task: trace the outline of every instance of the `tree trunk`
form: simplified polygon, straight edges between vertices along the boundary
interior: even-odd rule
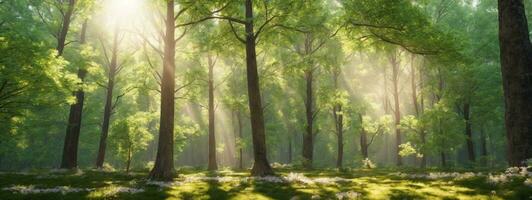
[[[475,162],[476,158],[475,159],[474,147],[472,137],[472,132],[470,114],[470,104],[469,102],[465,102],[463,106],[463,111],[465,123],[466,123],[465,126],[466,142],[468,154],[468,158],[470,162]]]
[[[306,82],[305,110],[306,118],[306,122],[305,133],[303,137],[303,142],[302,155],[304,159],[304,167],[308,169],[312,168],[313,163],[314,137],[314,127],[315,109],[314,90],[313,86],[314,82],[314,67],[312,62],[307,62],[307,68],[304,74],[304,78]],[[313,51],[312,43],[313,41],[311,33],[305,33],[304,51],[303,54],[306,55],[310,55]]]
[[[241,144],[243,140],[242,129],[242,118],[241,113],[239,110],[237,113],[238,129],[239,141],[240,143],[238,148],[239,154],[239,169],[243,169],[243,149],[242,144]]]
[[[313,81],[313,74],[311,70],[307,70],[305,73],[306,87],[305,114],[306,112],[306,125],[305,129],[306,131],[303,138],[303,144],[302,153],[304,160],[304,168],[312,168],[313,156],[313,99],[313,87],[312,89]]]
[[[385,67],[383,67],[383,110],[386,115],[388,115],[390,112],[390,104],[388,86],[388,77],[387,68]],[[387,163],[390,159],[389,158],[390,154],[389,143],[389,139],[388,134],[384,134],[384,149],[385,159]]]
[[[166,27],[166,32],[164,40],[165,47],[163,61],[163,71],[161,85],[161,103],[160,126],[158,143],[157,154],[154,167],[149,174],[149,178],[153,180],[171,180],[174,176],[174,164],[173,160],[174,140],[173,132],[174,130],[175,84],[175,31],[174,8],[174,0],[167,0]]]
[[[402,158],[399,154],[400,150],[399,145],[401,145],[401,131],[399,127],[401,119],[400,107],[399,96],[399,64],[397,60],[397,54],[395,51],[394,53],[391,57],[392,73],[393,91],[394,103],[394,117],[395,121],[396,143],[395,147],[396,151],[396,165],[398,166],[402,166]]]
[[[62,19],[62,24],[61,29],[57,38],[57,45],[56,49],[58,53],[57,56],[62,56],[66,45],[66,39],[69,29],[71,23],[71,19],[75,8],[76,0],[69,0],[67,9]],[[86,23],[83,25],[86,26]]]
[[[415,56],[413,55],[412,54],[411,63],[411,77],[412,99],[415,112],[417,118],[419,118],[423,112],[423,103],[420,104],[418,101],[418,97],[416,81],[416,75],[415,71],[416,71],[414,63]],[[421,146],[422,144],[420,151],[422,155],[421,157],[420,168],[425,168],[426,166],[426,158],[424,148],[426,141],[426,134],[425,129],[421,128],[420,132]],[[420,87],[422,87],[423,82],[421,76],[422,78],[422,74],[420,70]],[[421,103],[423,101],[423,97],[420,93],[421,98],[420,99]]]
[[[215,118],[214,97],[213,70],[214,64],[210,56],[209,55],[208,72],[208,90],[209,97],[208,102],[209,134],[209,139],[208,143],[209,145],[208,149],[209,153],[208,158],[208,169],[209,171],[213,171],[218,169],[217,165],[216,156],[216,151],[215,128]]]
[[[528,25],[523,0],[498,0],[499,22],[499,38],[502,76],[505,101],[505,117],[506,133],[508,144],[508,162],[510,166],[524,166],[526,160],[532,157],[532,55],[532,45],[530,41]]]
[[[64,145],[61,164],[59,168],[64,168],[69,169],[77,167],[77,156],[79,140],[80,131],[81,127],[82,115],[85,93],[84,95],[83,87],[80,87],[77,91],[72,94],[76,96],[76,103],[70,106],[70,110],[67,127],[66,133],[64,141]],[[82,26],[81,34],[80,39],[80,43],[83,44],[86,42],[86,37],[87,21],[85,21]],[[83,82],[87,73],[86,69],[83,67],[79,67],[77,74],[78,78]]]
[[[106,96],[106,101],[104,110],[102,126],[98,153],[96,163],[96,168],[102,168],[105,158],[107,138],[110,124],[110,120],[112,112],[113,102],[113,92],[115,84],[115,79],[117,67],[118,47],[118,25],[116,25],[114,34],[112,52],[112,56],[109,68],[108,77],[107,91]]]
[[[427,160],[426,151],[422,151],[422,155],[420,164],[420,168],[426,168],[427,162]],[[426,141],[426,132],[423,130],[422,129],[420,136],[421,134],[421,141],[423,145],[423,148],[425,148],[424,145],[425,147]]]
[[[444,151],[441,151],[440,154],[441,164],[444,169],[447,165],[446,162],[446,156]]]
[[[367,133],[364,127],[361,127],[360,138],[360,142],[361,152],[363,159],[369,158],[368,148]],[[363,118],[362,114],[359,114],[359,119],[361,123],[363,122]]]
[[[487,164],[488,155],[487,146],[487,139],[484,131],[484,127],[482,125],[480,129],[481,147],[481,157],[482,155],[481,161],[484,166],[488,165]]]
[[[128,148],[127,162],[126,165],[126,173],[129,173],[132,156],[131,147],[130,145]]]
[[[338,115],[337,112],[342,112],[342,106],[340,105],[336,105],[334,111],[333,109],[334,114],[336,123],[337,143],[337,160],[336,167],[338,168],[342,168],[343,164],[344,143],[343,134],[343,114]]]
[[[289,136],[288,141],[288,162],[286,163],[291,164],[292,162],[292,138],[293,137]]]
[[[254,157],[254,163],[251,172],[251,176],[263,176],[272,175],[273,171],[267,159],[265,129],[263,111],[262,107],[260,90],[258,70],[256,56],[256,41],[254,32],[253,9],[252,0],[246,0],[245,5],[246,25],[245,23],[246,39],[246,61],[247,75],[248,93],[251,125],[252,131],[252,137]]]
[[[423,129],[422,129],[420,134],[422,145],[421,150],[422,154],[420,166],[422,168],[426,168],[427,162],[427,155],[428,151],[426,151],[426,140],[427,132]],[[423,92],[421,92],[419,93],[420,97],[419,104],[419,108],[420,114],[424,113],[424,97]],[[424,84],[423,73],[421,69],[419,71],[419,84],[420,90],[422,90],[424,86]],[[423,59],[423,63],[425,62]]]

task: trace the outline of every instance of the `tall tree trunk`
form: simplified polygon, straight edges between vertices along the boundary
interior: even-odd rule
[[[314,116],[313,101],[313,73],[311,68],[305,72],[306,88],[305,108],[306,120],[305,133],[303,139],[303,144],[302,153],[304,160],[304,168],[312,168],[313,156],[313,146],[314,142],[313,138],[314,134],[313,129],[313,121]]]
[[[390,104],[388,86],[388,78],[387,67],[383,67],[383,105],[383,110],[386,115],[388,115],[390,112]],[[388,134],[384,134],[384,147],[385,159],[387,163],[389,160],[390,151],[389,146],[389,139]]]
[[[425,129],[422,129],[420,134],[422,145],[422,150],[421,148],[422,154],[420,166],[422,168],[426,168],[427,162],[427,155],[428,151],[426,151],[426,139],[427,133]],[[420,95],[419,106],[419,110],[421,114],[424,113],[424,105],[425,107],[424,100],[424,96],[422,91],[418,94]],[[423,72],[420,68],[419,73],[419,81],[420,89],[421,91],[424,87],[424,79]],[[423,63],[425,62],[424,60]]]
[[[307,63],[307,69],[305,70],[304,77],[306,84],[305,108],[306,122],[305,133],[303,137],[303,142],[302,155],[304,159],[304,163],[303,164],[305,168],[312,168],[313,162],[314,138],[314,128],[315,110],[314,87],[313,89],[314,79],[314,67],[311,61]],[[313,51],[313,47],[312,43],[313,41],[311,33],[305,33],[304,50],[303,55],[310,55]]]
[[[167,3],[166,7],[167,9],[165,25],[166,23],[166,32],[164,40],[165,47],[163,61],[163,71],[161,85],[161,107],[159,136],[158,143],[157,154],[154,167],[149,174],[149,178],[155,180],[171,180],[174,176],[174,164],[173,160],[174,138],[173,133],[174,129],[175,85],[175,31],[174,8],[174,0],[167,0]]]
[[[463,111],[464,119],[466,124],[465,125],[466,143],[468,154],[468,158],[470,162],[475,162],[476,158],[475,159],[474,147],[472,137],[472,131],[470,115],[470,104],[468,101],[464,103],[463,107]]]
[[[217,165],[216,156],[216,151],[215,128],[215,118],[214,97],[213,70],[214,64],[210,56],[209,55],[208,72],[208,89],[209,97],[208,102],[209,134],[208,149],[209,153],[208,158],[208,170],[213,171],[218,169]]]
[[[391,57],[392,73],[393,91],[394,103],[394,114],[395,124],[396,142],[395,146],[396,152],[396,165],[398,166],[402,166],[402,158],[399,154],[400,150],[399,145],[401,145],[401,131],[399,127],[401,119],[400,107],[399,96],[399,64],[397,58],[397,54],[395,51],[394,53]]]
[[[114,34],[111,60],[109,68],[108,77],[106,100],[104,111],[103,118],[101,133],[99,147],[96,163],[96,168],[102,168],[105,158],[107,139],[109,130],[110,122],[113,106],[113,92],[115,84],[115,79],[117,67],[118,58],[118,25],[115,25],[115,29]]]
[[[67,9],[63,16],[62,21],[61,20],[62,24],[59,34],[57,38],[57,45],[56,49],[58,53],[57,56],[62,56],[66,45],[66,38],[68,34],[70,28],[72,16],[75,8],[76,2],[76,0],[68,0],[68,4]]]
[[[525,13],[524,0],[498,0],[499,22],[499,38],[502,76],[505,101],[505,117],[506,133],[508,144],[508,162],[510,166],[522,166],[526,165],[524,161],[532,157],[532,55],[532,45],[530,41],[528,25]]]
[[[412,98],[415,114],[418,119],[421,115],[423,111],[423,105],[418,102],[418,97],[416,81],[416,71],[414,63],[415,57],[413,53],[411,60],[411,80]],[[421,158],[420,167],[425,169],[426,165],[426,160],[424,148],[426,141],[426,134],[425,130],[421,127],[420,134],[421,144],[422,146],[420,150],[422,154]],[[420,82],[421,88],[422,86],[422,80],[420,77]],[[420,71],[420,76],[421,78],[422,76],[421,69]],[[423,98],[421,94],[421,101],[423,101]]]
[[[361,154],[363,158],[364,159],[369,158],[368,148],[367,133],[364,127],[362,125],[361,127],[360,138],[360,142]],[[362,124],[363,118],[363,117],[361,113],[359,113],[359,119]]]
[[[84,93],[82,85],[79,89],[72,94],[76,96],[76,103],[70,106],[70,110],[64,143],[61,163],[60,168],[70,169],[77,167],[77,156],[79,140],[80,131],[81,127],[82,115],[85,94]],[[83,44],[86,42],[86,37],[87,21],[85,21],[82,26],[81,34],[80,39],[80,43]],[[83,83],[87,73],[86,69],[83,67],[79,67],[78,70],[77,75],[81,82]]]
[[[442,167],[446,167],[447,165],[445,149],[446,146],[444,136],[443,138],[444,132],[444,131],[442,127],[442,122],[443,123],[441,118],[438,118],[438,132],[437,132],[440,136],[441,140],[440,142],[441,146],[440,155],[441,163]],[[433,105],[440,102],[443,96],[444,85],[444,81],[442,72],[441,72],[440,68],[437,69],[438,81],[438,93],[433,96],[435,96],[434,100]]]
[[[267,159],[266,142],[264,119],[262,106],[257,63],[256,56],[256,42],[254,30],[253,13],[253,9],[252,0],[246,0],[245,5],[246,25],[245,23],[246,39],[246,61],[247,75],[248,93],[251,125],[252,131],[252,137],[254,157],[254,163],[251,172],[251,176],[263,176],[272,175],[273,171]]]
[[[337,103],[333,108],[333,119],[334,119],[337,138],[337,160],[336,167],[338,168],[342,168],[343,164],[344,145],[343,132],[344,130],[343,123],[342,103]],[[337,68],[333,73],[333,77],[334,87],[337,92],[339,89],[338,80],[341,72],[341,68]]]

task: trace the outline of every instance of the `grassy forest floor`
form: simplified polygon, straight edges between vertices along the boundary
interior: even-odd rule
[[[412,169],[395,170],[389,169],[356,169],[340,171],[332,170],[324,170],[306,171],[291,169],[277,169],[277,177],[249,178],[249,172],[224,170],[216,173],[209,173],[201,170],[183,169],[179,170],[179,177],[172,182],[154,182],[146,180],[147,171],[137,171],[127,174],[123,172],[112,172],[91,170],[63,171],[58,170],[23,172],[0,172],[0,199],[165,199],[328,199],[532,199],[532,182],[531,173],[524,169],[516,168],[498,172],[478,171],[474,172],[462,171],[455,172]]]

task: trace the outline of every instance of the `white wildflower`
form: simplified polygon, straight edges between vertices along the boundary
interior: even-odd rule
[[[532,178],[528,178],[522,183],[527,186],[532,187]]]
[[[345,192],[337,193],[336,195],[337,199],[341,200],[348,199],[357,199],[362,197],[362,195],[360,193],[352,191],[348,191],[350,192]]]
[[[149,181],[145,183],[148,185],[153,185],[166,188],[170,188],[178,185],[180,184],[177,182],[171,182],[155,181]]]
[[[27,194],[46,193],[59,193],[59,192],[63,194],[81,192],[88,192],[93,190],[95,189],[89,188],[74,188],[67,186],[59,186],[52,188],[36,188],[35,186],[31,185],[26,186],[20,185],[16,185],[18,186],[7,187],[9,188],[3,188],[3,190],[10,191],[23,194]]]

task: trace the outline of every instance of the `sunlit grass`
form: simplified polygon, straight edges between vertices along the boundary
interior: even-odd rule
[[[147,172],[137,172],[128,175],[122,172],[103,172],[86,170],[82,175],[74,175],[77,173],[53,173],[39,172],[24,174],[5,173],[0,175],[0,188],[7,188],[16,185],[40,188],[69,187],[91,189],[90,191],[86,191],[67,193],[50,193],[22,194],[4,189],[0,190],[0,199],[77,199],[81,198],[92,199],[309,199],[313,198],[328,199],[337,199],[337,195],[349,193],[356,194],[363,199],[529,199],[532,195],[532,187],[526,186],[519,180],[497,185],[486,183],[486,177],[479,176],[460,180],[445,178],[433,180],[421,179],[412,179],[391,175],[395,171],[385,170],[355,170],[339,171],[333,170],[313,171],[279,170],[277,175],[287,177],[292,172],[300,173],[309,179],[341,177],[348,181],[325,183],[314,182],[308,183],[297,181],[277,183],[252,179],[247,179],[249,173],[224,170],[215,173],[211,172],[192,170],[180,170],[180,176],[174,179],[175,184],[168,187],[162,187],[155,185],[150,185],[146,179]],[[230,178],[222,180],[217,179],[217,177]]]

